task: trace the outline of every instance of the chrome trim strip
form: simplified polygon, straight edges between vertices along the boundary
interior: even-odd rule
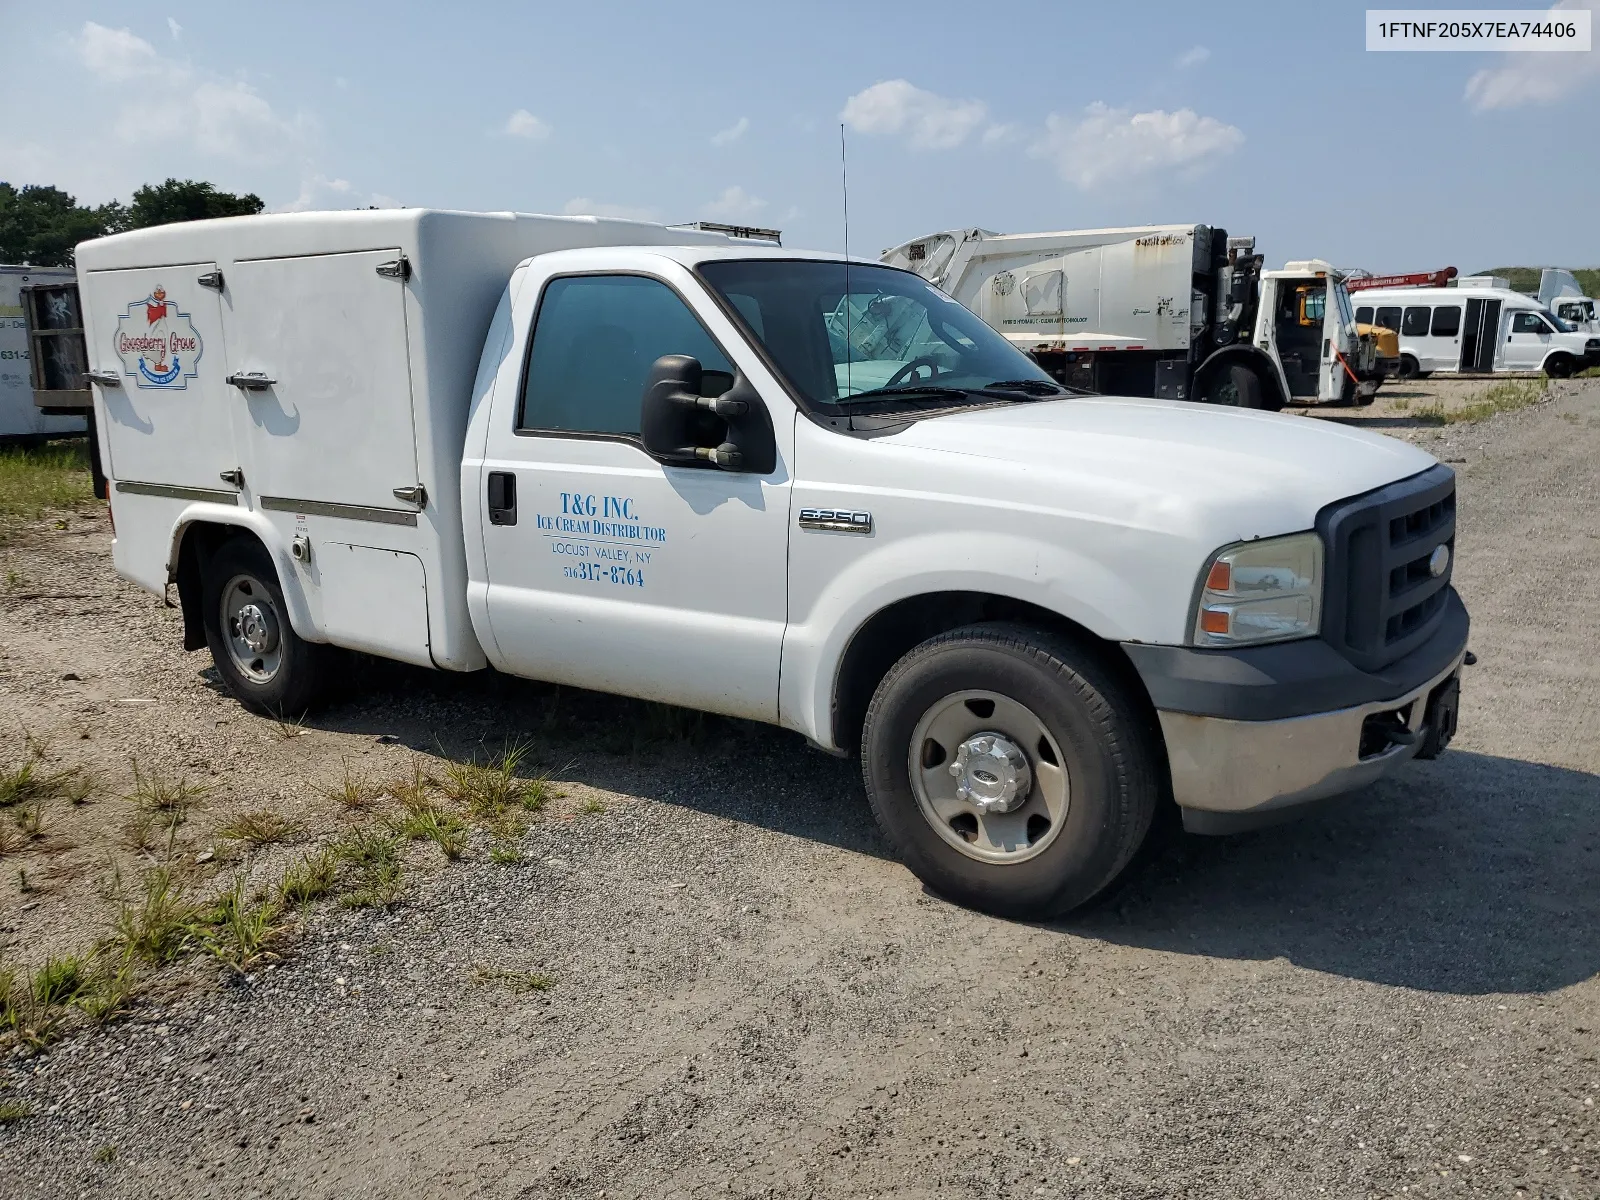
[[[238,494],[232,491],[175,485],[170,485],[118,480],[115,487],[119,493],[219,503],[238,505]]]
[[[258,503],[261,510],[278,511],[395,525],[417,526],[417,512],[362,505],[268,496],[262,496]]]

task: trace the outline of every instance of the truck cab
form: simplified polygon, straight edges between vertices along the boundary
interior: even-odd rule
[[[1342,403],[1371,404],[1382,377],[1378,361],[1376,339],[1361,334],[1342,275],[1322,259],[1288,262],[1282,270],[1261,271],[1261,294],[1253,340],[1274,359],[1286,394],[1299,399],[1331,398]]]

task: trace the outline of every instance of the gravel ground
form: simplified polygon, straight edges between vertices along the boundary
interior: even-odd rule
[[[691,1197],[707,1196],[1088,1197],[1600,1196],[1600,983],[1600,721],[1600,483],[1600,384],[1562,384],[1551,403],[1470,426],[1417,427],[1391,412],[1382,427],[1418,441],[1461,472],[1458,582],[1476,622],[1460,732],[1453,749],[1307,821],[1232,839],[1173,838],[1152,849],[1114,896],[1066,922],[1026,925],[975,915],[928,895],[884,852],[851,765],[814,754],[782,732],[721,721],[687,729],[621,701],[500,680],[372,668],[352,698],[294,732],[248,716],[217,693],[203,657],[178,651],[174,615],[110,577],[104,524],[80,518],[4,553],[12,584],[0,601],[0,745],[15,758],[24,728],[104,777],[102,798],[53,813],[50,837],[4,865],[0,917],[5,956],[26,965],[105,934],[112,908],[98,893],[106,871],[141,867],[123,832],[130,759],[209,782],[213,789],[174,852],[199,854],[232,812],[275,807],[318,839],[350,819],[318,791],[349,763],[374,776],[403,771],[415,752],[461,757],[481,742],[528,737],[564,793],[522,838],[526,866],[491,864],[481,834],[458,865],[413,851],[411,894],[394,912],[319,910],[285,963],[231,983],[200,961],[166,972],[131,1019],[0,1065],[0,1098],[31,1104],[33,1115],[0,1129],[0,1179],[5,1197]],[[241,864],[261,879],[297,849],[279,846]],[[196,886],[217,885],[231,869],[210,863]]]

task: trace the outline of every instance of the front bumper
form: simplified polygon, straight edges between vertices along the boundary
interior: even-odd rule
[[[1195,832],[1227,832],[1251,823],[1237,819],[1270,814],[1358,789],[1376,781],[1402,762],[1414,757],[1422,746],[1427,705],[1432,692],[1460,672],[1464,650],[1441,673],[1400,696],[1338,710],[1269,721],[1243,721],[1166,711],[1158,714],[1167,749],[1174,797],[1183,810],[1186,827]],[[1363,757],[1363,732],[1369,718],[1394,714],[1414,738],[1409,744],[1392,743]]]

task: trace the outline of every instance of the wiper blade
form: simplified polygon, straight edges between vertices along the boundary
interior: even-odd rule
[[[848,404],[863,400],[873,400],[888,399],[904,396],[940,396],[965,397],[974,393],[975,389],[961,388],[943,385],[917,384],[874,389],[839,399],[839,403]]]
[[[1032,379],[997,381],[988,385],[991,390],[1013,390],[1036,396],[1056,396],[1080,394],[1089,394],[1077,389],[1046,380]]]
[[[982,387],[959,387],[947,385],[923,384],[878,388],[839,400],[842,405],[862,401],[878,401],[901,397],[925,396],[966,398],[977,397],[1010,401],[1016,401],[1020,395],[1057,397],[1070,394],[1068,389],[1036,380],[1002,381]],[[1041,392],[1035,388],[1048,388]]]

